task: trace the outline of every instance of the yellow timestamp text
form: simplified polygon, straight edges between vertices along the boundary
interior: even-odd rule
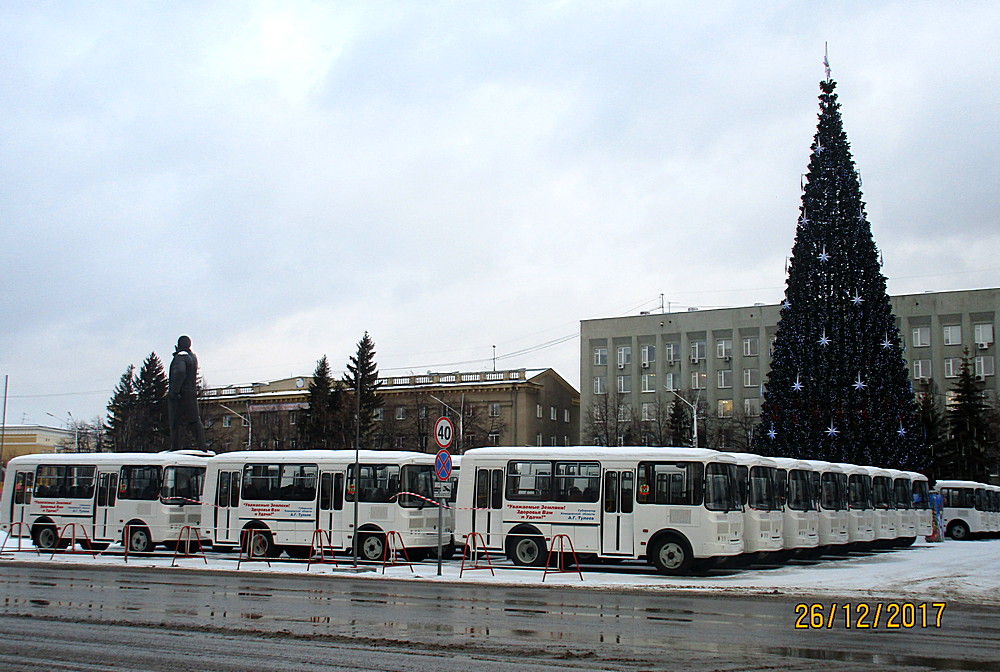
[[[832,602],[830,603],[799,603],[795,605],[796,617],[794,627],[798,629],[832,629],[837,628],[867,630],[882,628],[889,629],[941,628],[946,602],[926,602]]]

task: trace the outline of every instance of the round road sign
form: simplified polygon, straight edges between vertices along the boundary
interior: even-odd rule
[[[450,419],[446,417],[440,417],[435,424],[434,433],[436,443],[442,449],[446,449],[450,447],[453,441],[454,435],[454,426]]]
[[[445,481],[449,479],[452,473],[452,469],[453,465],[451,456],[447,450],[442,450],[437,453],[435,460],[434,467],[435,474],[440,481]]]

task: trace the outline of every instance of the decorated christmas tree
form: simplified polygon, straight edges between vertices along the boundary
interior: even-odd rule
[[[755,437],[754,450],[762,454],[899,468],[921,468],[924,462],[916,428],[916,404],[902,353],[901,343],[880,267],[880,257],[867,219],[858,176],[843,125],[833,79],[828,75],[821,83],[819,124],[814,138],[786,286],[761,413],[761,429]]]

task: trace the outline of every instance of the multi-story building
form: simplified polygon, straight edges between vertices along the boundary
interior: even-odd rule
[[[436,445],[431,434],[435,421],[442,416],[450,416],[456,428],[456,439],[451,451],[458,453],[475,446],[498,445],[578,445],[580,439],[579,392],[552,369],[538,370],[518,369],[499,371],[436,373],[381,378],[378,393],[384,404],[376,414],[378,448],[435,452]],[[309,447],[300,443],[296,425],[304,409],[308,408],[310,377],[298,377],[269,382],[204,390],[200,398],[203,419],[211,448],[219,452],[252,447],[256,449],[292,449]]]
[[[663,434],[670,406],[675,401],[697,409],[699,445],[735,449],[746,447],[759,417],[763,384],[770,369],[770,349],[776,331],[780,305],[756,304],[752,306],[587,320],[581,321],[581,436],[584,441],[656,443]],[[995,325],[1000,306],[1000,288],[902,295],[891,297],[915,394],[937,394],[947,402],[966,350],[989,401],[996,401],[1000,386],[996,372]]]
[[[78,449],[78,438],[75,430],[35,425],[7,425],[3,428],[0,446],[0,466],[5,467],[9,459],[23,455],[39,453],[70,452]]]

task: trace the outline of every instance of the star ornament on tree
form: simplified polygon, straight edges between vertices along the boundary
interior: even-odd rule
[[[821,140],[817,139],[817,144],[814,150],[814,154],[819,157],[825,149],[826,149],[822,144]]]
[[[853,386],[855,390],[860,391],[866,388],[867,386],[862,380],[859,372],[855,382]]]
[[[901,422],[900,425],[898,432],[899,437],[905,437],[906,435],[906,431]]]
[[[860,307],[864,300],[860,295],[860,293],[856,293],[852,298],[852,303],[856,306]]]
[[[837,436],[840,432],[836,428],[832,422],[826,431],[828,437],[833,438]]]
[[[809,221],[805,214],[803,213],[799,220],[799,224],[804,227],[808,225]]]
[[[799,375],[797,375],[795,383],[794,382],[791,388],[794,392],[800,392],[804,389],[804,385],[801,383]]]
[[[887,334],[884,340],[881,344],[883,349],[890,349],[892,346],[892,344]]]
[[[832,341],[826,334],[824,329],[820,339],[816,342],[823,347],[827,347]]]
[[[821,254],[817,255],[817,259],[822,262],[826,262],[830,260],[831,256],[826,250],[824,245]]]
[[[773,426],[772,426],[767,433],[768,437],[773,440],[777,437],[777,432]]]

